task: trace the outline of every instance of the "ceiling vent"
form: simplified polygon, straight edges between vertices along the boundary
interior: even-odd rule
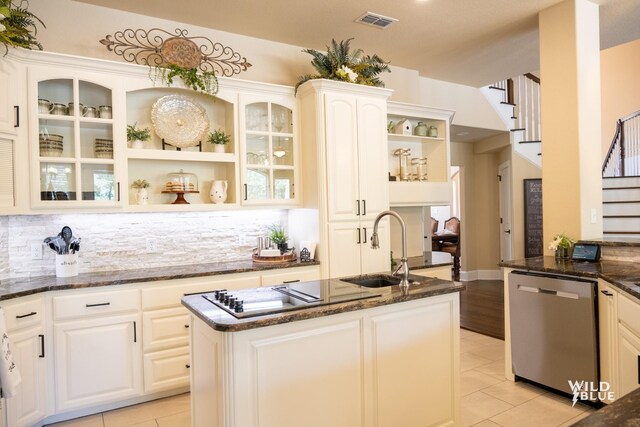
[[[355,22],[360,23],[378,28],[383,29],[394,23],[398,21],[398,19],[393,18],[370,12],[368,12],[356,19]]]

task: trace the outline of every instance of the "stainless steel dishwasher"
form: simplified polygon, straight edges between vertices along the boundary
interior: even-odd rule
[[[515,271],[509,274],[509,296],[512,362],[513,373],[517,376],[552,388],[567,393],[573,393],[568,382],[582,381],[598,383],[599,374],[598,365],[598,350],[596,330],[596,282],[592,280],[526,272]]]

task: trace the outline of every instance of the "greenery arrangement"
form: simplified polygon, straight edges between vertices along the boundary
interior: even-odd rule
[[[42,45],[36,40],[37,28],[38,23],[46,28],[45,24],[36,16],[28,11],[28,1],[24,0],[20,1],[16,7],[11,0],[0,0],[0,43],[2,43],[5,49],[4,56],[8,53],[9,47],[19,47],[29,49],[37,48],[39,50],[43,49]]]
[[[230,135],[226,134],[224,130],[220,129],[218,129],[211,132],[208,134],[207,141],[212,144],[225,145],[229,143],[231,138]]]
[[[133,125],[127,125],[127,141],[134,141],[138,140],[143,141],[147,141],[151,136],[151,130],[148,128],[140,129],[136,128],[137,122]]]
[[[559,248],[563,248],[566,249],[571,248],[575,241],[571,238],[567,236],[563,233],[554,236],[553,240],[549,246],[549,250],[555,251]]]
[[[278,225],[273,225],[269,228],[271,232],[270,234],[270,238],[273,243],[277,245],[282,244],[286,244],[288,240],[288,237],[282,227]]]
[[[219,86],[215,71],[200,71],[196,68],[187,68],[172,64],[150,67],[150,78],[154,81],[159,80],[169,88],[174,82],[174,78],[179,77],[187,87],[195,91],[205,94],[213,96],[218,92]]]
[[[145,189],[150,187],[150,183],[147,181],[143,179],[136,179],[131,185],[131,187],[137,189]]]
[[[308,80],[317,79],[330,79],[372,86],[384,87],[384,83],[377,76],[383,72],[390,72],[388,63],[376,55],[365,55],[361,48],[354,51],[350,51],[350,43],[353,39],[351,38],[338,43],[332,38],[331,46],[327,46],[327,50],[326,54],[313,49],[304,49],[303,52],[311,54],[313,57],[311,63],[318,73],[315,75],[308,74],[300,77],[296,87],[296,91],[299,86]]]

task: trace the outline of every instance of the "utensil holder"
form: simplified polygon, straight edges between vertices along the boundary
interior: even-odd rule
[[[55,260],[56,266],[56,277],[72,277],[78,275],[78,254],[77,253],[73,254],[69,254],[63,255],[56,254]]]

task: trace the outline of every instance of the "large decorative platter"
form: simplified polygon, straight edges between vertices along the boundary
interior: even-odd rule
[[[209,120],[203,107],[190,98],[180,95],[168,95],[157,100],[152,107],[151,116],[153,126],[156,134],[162,138],[167,143],[180,148],[196,146],[200,141],[204,140],[209,130]]]

